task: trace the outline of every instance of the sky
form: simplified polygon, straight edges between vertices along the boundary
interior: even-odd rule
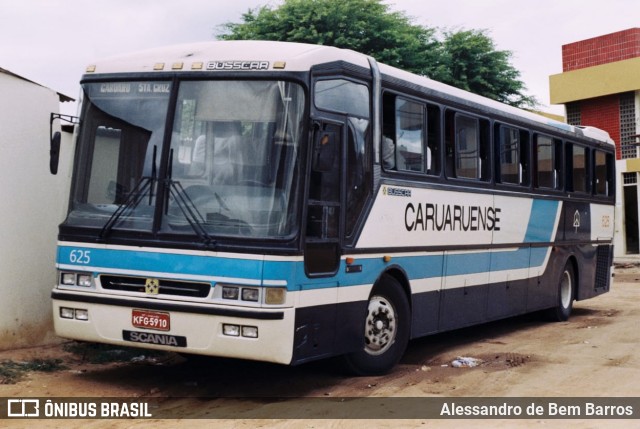
[[[100,58],[171,44],[213,40],[220,31],[220,25],[229,22],[241,22],[242,13],[263,5],[276,6],[281,3],[277,0],[110,0],[103,1],[76,0],[0,0],[0,67],[74,98],[79,98],[79,80],[87,65]],[[447,30],[486,29],[498,49],[512,51],[511,64],[522,73],[520,77],[527,87],[526,93],[536,97],[542,110],[563,115],[563,106],[551,106],[549,100],[549,76],[562,72],[562,45],[626,29],[640,26],[640,8],[635,0],[385,0],[391,9],[405,12],[415,24]],[[64,102],[62,113],[75,113],[75,106]]]

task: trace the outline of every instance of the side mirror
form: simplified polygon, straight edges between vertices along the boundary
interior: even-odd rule
[[[57,119],[74,125],[79,124],[79,118],[74,116],[61,114],[57,113],[51,113],[50,116],[50,171],[53,175],[57,174],[60,154],[61,133],[57,131],[58,132],[53,133],[53,122]]]
[[[313,170],[320,172],[326,172],[332,170],[336,161],[337,149],[337,137],[336,132],[318,131],[314,147]]]
[[[59,161],[60,153],[61,137],[61,133],[57,131],[52,135],[50,143],[50,162],[49,166],[51,174],[56,175],[58,170]]]

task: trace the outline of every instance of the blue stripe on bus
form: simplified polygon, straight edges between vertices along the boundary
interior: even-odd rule
[[[81,270],[83,265],[70,263],[69,254],[74,250],[89,250],[91,254],[91,267],[107,273],[122,270],[140,271],[149,275],[168,273],[176,273],[185,277],[194,276],[224,277],[250,280],[256,282],[273,280],[286,281],[289,290],[298,290],[301,284],[307,289],[335,287],[336,282],[341,286],[372,284],[387,265],[381,258],[356,258],[354,265],[362,265],[362,271],[357,273],[346,273],[346,264],[343,260],[336,276],[329,278],[307,278],[304,269],[304,263],[300,261],[265,261],[262,269],[263,261],[257,260],[218,258],[209,256],[181,255],[162,253],[71,247],[59,246],[58,263],[64,265],[74,265]],[[447,255],[446,275],[467,275],[493,271],[515,270],[542,266],[549,247],[531,248],[525,247],[517,250],[454,254]],[[402,267],[410,280],[443,277],[445,255],[442,253],[422,256],[400,256],[392,257],[391,264]]]
[[[250,280],[256,282],[272,280],[286,281],[289,290],[297,290],[303,283],[305,289],[314,288],[335,287],[336,281],[341,286],[372,284],[387,265],[381,258],[357,257],[354,264],[363,266],[361,272],[347,273],[344,259],[335,277],[309,279],[305,274],[303,261],[266,261],[250,259],[220,258],[203,255],[190,255],[128,250],[87,248],[61,245],[58,249],[57,262],[62,265],[73,265],[81,269],[84,265],[107,271],[127,270],[154,273],[173,273],[188,276],[224,277]],[[542,267],[550,247],[531,247],[526,245],[516,250],[495,250],[491,251],[447,254],[446,273],[443,273],[445,256],[442,252],[417,256],[392,256],[392,263],[403,268],[410,280],[440,277],[444,275],[466,275],[484,273],[490,271],[500,271]],[[523,243],[546,243],[551,242],[559,202],[547,200],[534,200]],[[84,261],[83,251],[90,251],[90,261]]]
[[[550,242],[553,234],[559,202],[550,200],[534,200],[533,201],[528,225],[524,239],[524,243],[541,242]]]
[[[475,274],[488,272],[490,268],[491,252],[480,252],[482,253],[452,254],[447,255],[446,264],[446,276]]]
[[[223,258],[217,258],[208,256],[159,253],[143,251],[87,248],[64,246],[59,246],[58,251],[58,264],[76,265],[79,269],[84,265],[109,269],[130,270],[152,272],[177,273],[186,275],[233,277],[240,277],[256,279],[261,279],[263,261],[258,260]],[[78,254],[77,250],[90,251],[90,260],[86,264],[70,262],[78,256],[72,257],[72,251]]]
[[[528,268],[530,263],[530,247],[517,249],[516,251],[494,251],[491,256],[491,264],[490,271],[501,271]]]

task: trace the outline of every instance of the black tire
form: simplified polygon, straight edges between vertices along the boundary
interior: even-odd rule
[[[555,307],[550,309],[548,313],[550,320],[560,322],[567,321],[571,314],[576,289],[574,268],[572,264],[569,260],[560,274],[557,284],[557,303]]]
[[[410,322],[410,308],[407,296],[398,281],[392,277],[385,275],[380,280],[373,290],[369,299],[362,329],[363,330],[362,349],[344,356],[345,365],[349,372],[356,375],[380,375],[389,372],[399,361],[403,355],[409,340]]]

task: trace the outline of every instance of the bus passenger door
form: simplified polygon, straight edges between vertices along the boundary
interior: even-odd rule
[[[341,159],[343,126],[331,123],[317,123],[315,128],[308,196],[308,205],[305,248],[304,255],[305,271],[309,277],[318,277],[333,276],[337,272],[340,262],[341,210],[340,202],[341,192]]]
[[[362,212],[371,193],[371,160],[369,156],[371,112],[370,87],[367,83],[354,77],[347,77],[341,68],[333,75],[322,66],[316,75],[312,75],[311,140],[309,149],[306,198],[306,215],[304,229],[304,281],[301,285],[299,306],[296,310],[296,334],[301,339],[294,351],[294,359],[303,360],[311,357],[350,352],[361,347],[364,318],[369,300],[354,301],[351,296],[340,299],[348,284],[356,281],[358,270],[341,271],[343,247],[353,247],[358,238],[358,229],[362,221]],[[301,341],[311,335],[314,341]]]
[[[339,285],[335,278],[340,264],[341,208],[340,203],[341,155],[343,126],[338,124],[316,123],[314,127],[311,167],[309,181],[304,255],[305,283],[301,285],[301,292],[296,312],[294,350],[293,361],[300,362],[314,357],[327,356],[333,352],[336,330],[336,311]]]

